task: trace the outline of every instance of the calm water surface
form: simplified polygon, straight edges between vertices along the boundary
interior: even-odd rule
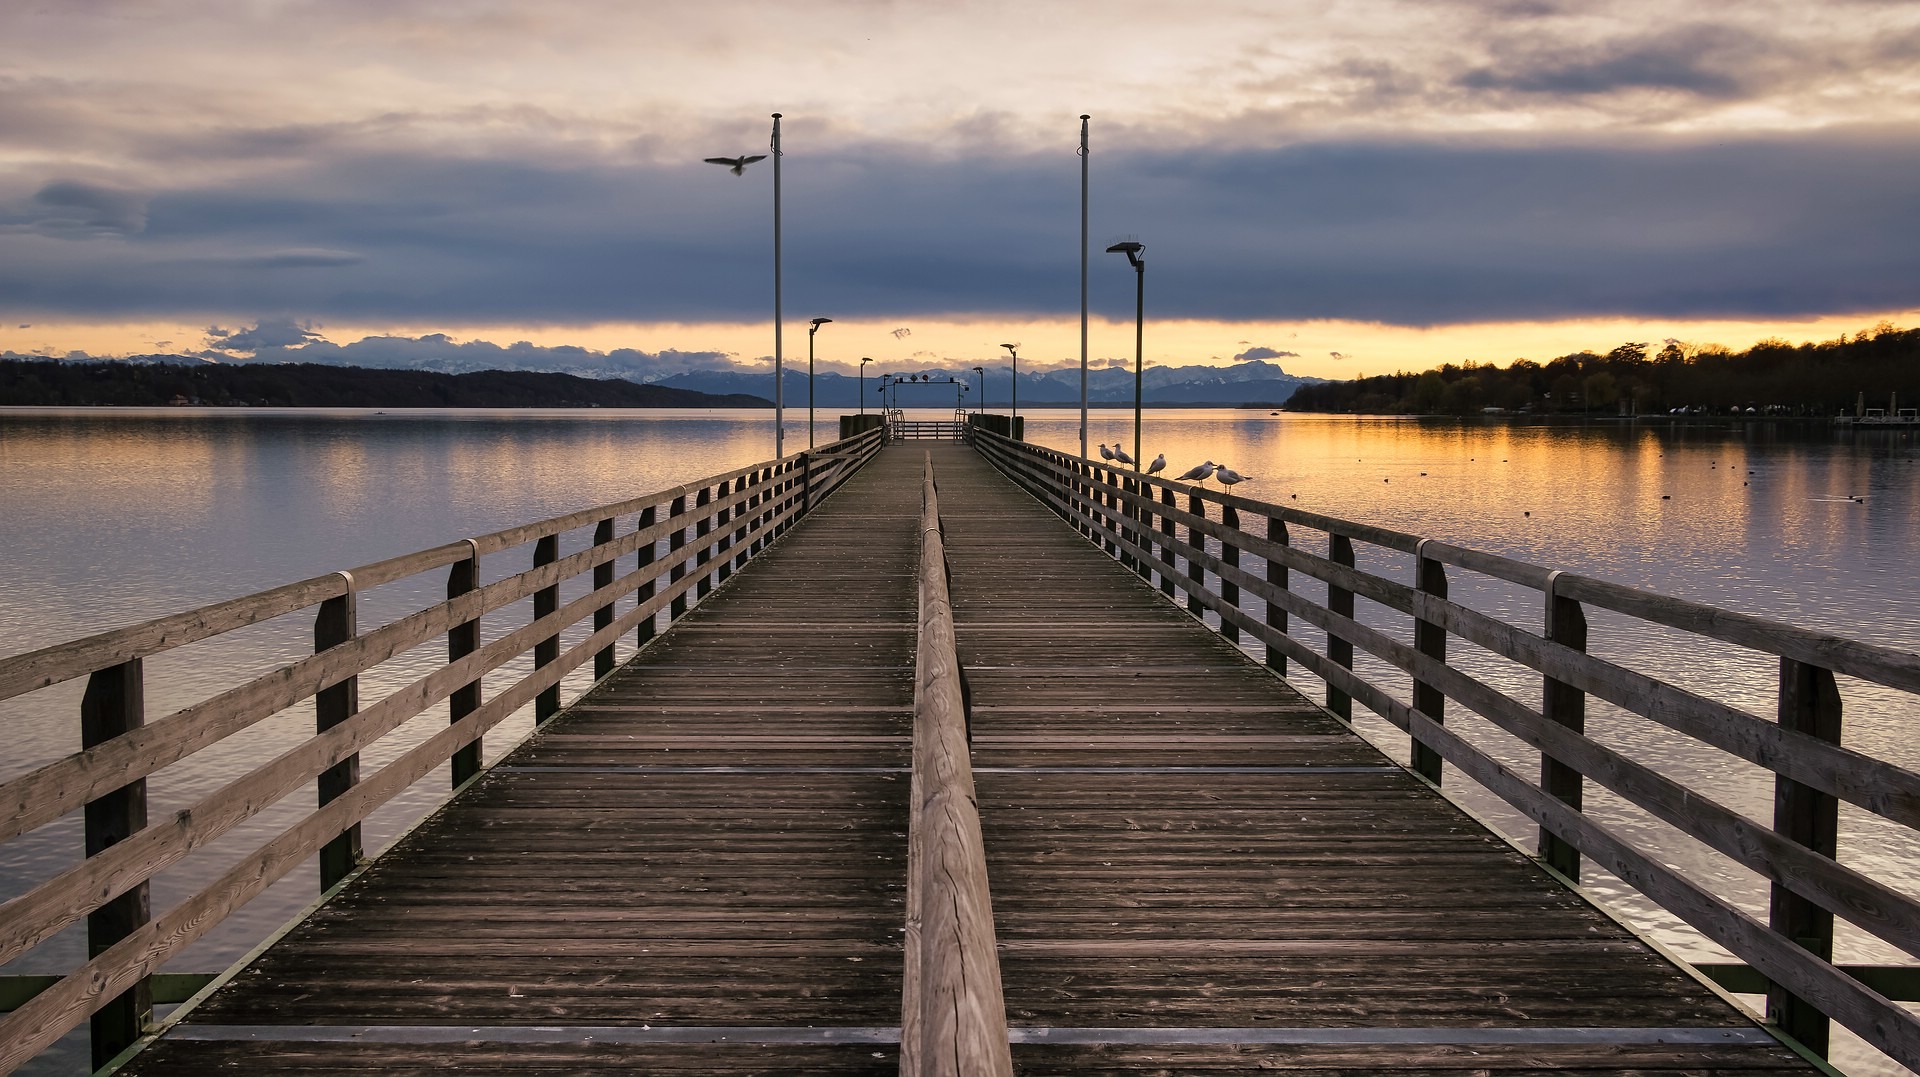
[[[771,456],[771,415],[752,411],[367,412],[167,409],[151,411],[0,410],[0,648],[4,655],[282,583],[689,481]],[[1434,537],[1913,651],[1920,640],[1920,601],[1911,584],[1920,556],[1920,471],[1911,430],[1848,434],[1791,426],[1545,425],[1270,415],[1244,411],[1179,411],[1146,418],[1146,456],[1165,451],[1171,474],[1208,458],[1254,477],[1238,490],[1247,496]],[[1773,669],[1732,649],[1656,637],[1595,616],[1593,651],[1770,715]],[[296,617],[149,663],[149,715],[164,713],[300,654],[311,642],[309,621]],[[1596,707],[1595,735],[1763,820],[1771,816],[1771,786],[1746,767]],[[310,710],[288,714],[152,781],[156,813],[184,806],[296,741],[311,721]],[[76,750],[77,686],[0,703],[7,739],[0,779]],[[221,968],[304,905],[317,888],[311,869],[294,874],[176,961],[175,969]],[[1592,793],[1592,808],[1751,909],[1765,909],[1764,885],[1629,807]],[[1848,744],[1920,768],[1913,703],[1846,683]],[[1841,855],[1901,889],[1920,895],[1920,850],[1904,835],[1848,810]],[[192,892],[199,880],[298,818],[312,795],[299,795],[156,881],[156,910]],[[77,857],[78,826],[63,822],[0,850],[0,898],[14,896]],[[1707,958],[1715,949],[1613,880],[1593,872],[1587,882],[1624,915],[1689,956]],[[1456,599],[1537,627],[1537,595],[1457,577]],[[445,778],[427,782],[367,825],[374,849],[437,799]],[[1078,412],[1031,412],[1028,438],[1069,452],[1078,449]],[[84,940],[71,930],[6,968],[51,972],[77,964]],[[368,674],[362,698],[407,682],[440,660],[434,647]],[[366,595],[363,625],[432,601],[431,585]],[[1518,697],[1537,703],[1538,684],[1488,656],[1457,659]],[[1528,773],[1535,764],[1504,735],[1466,719],[1450,719],[1488,750]],[[1488,797],[1461,790],[1467,805],[1529,843],[1527,826]],[[1094,412],[1089,442],[1131,440],[1131,413]],[[439,719],[422,719],[367,759],[370,768],[430,734]],[[1902,955],[1846,933],[1847,960],[1893,961]],[[1898,1072],[1849,1043],[1840,1056],[1851,1072]],[[1386,750],[1405,758],[1404,740],[1381,722],[1362,725]],[[1409,566],[1362,551],[1363,566],[1404,581]],[[524,731],[524,721],[489,738],[490,759]],[[1405,680],[1363,660],[1361,669],[1405,694]],[[1377,609],[1362,618],[1404,636],[1404,627]],[[485,638],[504,634],[518,612],[490,619]],[[805,447],[805,428],[789,422],[788,449]],[[489,563],[484,574],[494,579],[525,566]],[[824,412],[817,440],[834,437]]]

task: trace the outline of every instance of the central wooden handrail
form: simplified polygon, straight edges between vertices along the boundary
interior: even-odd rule
[[[967,1077],[1013,1073],[982,836],[971,768],[964,702],[931,454],[924,469],[920,556],[918,573],[919,639],[917,655],[900,1066],[900,1074]]]

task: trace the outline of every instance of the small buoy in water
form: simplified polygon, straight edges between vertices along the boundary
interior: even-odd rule
[[[1530,511],[1523,511],[1523,517],[1530,517]]]
[[[1290,495],[1291,499],[1296,499],[1297,501],[1297,494],[1294,494]]]
[[[1743,487],[1746,487],[1750,486],[1750,482],[1743,482]]]
[[[1383,483],[1390,483],[1390,479],[1388,478],[1383,478]]]
[[[1671,495],[1662,495],[1662,500],[1671,500]]]
[[[1423,478],[1429,474],[1425,472],[1420,472],[1422,473],[1419,473]]]

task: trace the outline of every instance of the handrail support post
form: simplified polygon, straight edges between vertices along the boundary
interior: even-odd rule
[[[82,748],[92,748],[139,728],[145,723],[143,661],[137,658],[90,674],[81,703]],[[147,824],[147,781],[142,777],[86,803],[84,813],[85,856],[94,857],[145,828]],[[102,1067],[141,1037],[152,1016],[151,978],[144,977],[95,1013],[91,1020],[91,1055],[93,1068]],[[149,883],[143,880],[87,914],[87,942],[89,958],[96,957],[146,924],[150,918]]]

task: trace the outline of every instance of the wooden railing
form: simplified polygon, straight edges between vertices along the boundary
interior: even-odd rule
[[[362,863],[359,825],[371,812],[447,762],[456,789],[479,773],[481,735],[530,703],[541,722],[559,710],[561,679],[591,660],[596,678],[613,671],[615,641],[630,631],[641,644],[654,636],[661,614],[677,618],[829,494],[882,447],[878,430],[815,451],[732,471],[682,486],[362,566],[0,660],[0,700],[86,677],[80,716],[83,750],[0,784],[0,842],[9,842],[75,812],[83,812],[87,859],[0,906],[0,964],[26,952],[84,916],[91,959],[0,1018],[0,1072],[8,1072],[92,1015],[95,1066],[111,1060],[140,1036],[151,1014],[151,979],[167,960],[309,857],[320,854],[320,889],[330,890]],[[311,610],[316,653],[150,722],[144,714],[143,659],[267,620]],[[311,698],[316,711],[316,733],[187,808],[149,824],[144,784],[147,776]],[[150,915],[148,880],[311,781],[319,785],[317,809],[243,857],[197,892],[156,916]],[[356,596],[370,588],[445,569],[447,599],[367,631],[357,625]],[[376,701],[359,700],[360,673],[444,634],[447,663]],[[444,699],[450,724],[371,774],[360,774],[359,753]],[[482,645],[479,619],[531,597],[533,621]],[[492,583],[479,584],[481,556],[528,547],[530,568]],[[531,651],[532,671],[483,701],[482,676]],[[591,546],[560,558],[560,537],[591,526]],[[591,574],[591,592],[560,605],[561,583]],[[562,631],[589,622],[592,633],[563,650]]]
[[[1013,1073],[982,836],[972,774],[963,687],[948,587],[948,574],[931,456],[923,470],[923,508],[918,576],[919,641],[917,650],[906,930],[905,935],[900,1073],[914,1077],[972,1077]]]
[[[1837,805],[1843,800],[1910,830],[1920,829],[1920,774],[1841,745],[1837,673],[1920,697],[1920,656],[1432,540],[1122,470],[975,430],[974,441],[987,458],[1089,538],[1201,616],[1211,612],[1224,636],[1263,643],[1266,664],[1283,676],[1292,661],[1325,684],[1327,710],[1349,720],[1355,700],[1411,736],[1411,769],[1437,785],[1444,760],[1538,824],[1538,859],[1572,881],[1584,856],[1599,864],[1751,966],[1720,970],[1725,981],[1766,980],[1769,1018],[1782,1033],[1818,1054],[1826,1053],[1829,1016],[1905,1065],[1920,1070],[1920,1019],[1890,998],[1920,999],[1912,966],[1837,966],[1832,962],[1835,915],[1920,958],[1920,901],[1837,860]],[[1586,611],[1609,610],[1648,631],[1673,631],[1770,655],[1779,667],[1776,722],[1588,653]],[[1686,742],[1707,745],[1771,772],[1776,810],[1771,828],[1585,734],[1585,707],[1589,696],[1651,721]],[[1590,780],[1770,882],[1770,916],[1765,923],[1664,862],[1632,835],[1582,812],[1582,790]],[[1532,590],[1542,605],[1544,632],[1528,631],[1448,599],[1449,568]],[[1540,754],[1537,781],[1487,754],[1444,724],[1448,700],[1478,715]],[[1449,639],[1465,640],[1538,676],[1543,705],[1529,706],[1448,658]],[[1354,669],[1355,647],[1411,679],[1410,700],[1398,698]],[[1413,558],[1412,581],[1399,582],[1365,570],[1356,545]],[[1356,597],[1411,620],[1411,645],[1356,618]],[[1325,633],[1322,652],[1288,632],[1296,619]],[[1290,587],[1293,572],[1324,584],[1324,604]],[[1324,557],[1302,548],[1300,530],[1317,533]],[[1259,533],[1241,525],[1243,512],[1262,520]]]

